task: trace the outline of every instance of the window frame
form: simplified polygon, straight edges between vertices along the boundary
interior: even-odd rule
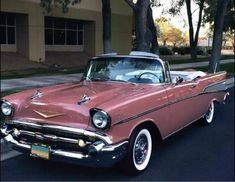
[[[5,25],[1,24],[0,23],[0,27],[5,29],[6,34],[5,37],[5,41],[6,39],[5,43],[1,43],[1,45],[12,45],[16,45],[17,42],[16,37],[16,30],[17,32],[16,27],[17,29],[16,24],[16,16],[14,14],[10,13],[1,12],[1,16],[2,14],[6,16],[4,17],[5,21]],[[8,28],[14,28],[14,43],[11,43],[9,44],[8,33],[9,35]],[[7,15],[8,16],[10,15],[14,16],[14,25],[8,25],[8,19]]]
[[[47,30],[51,30],[52,32],[52,42],[51,44],[47,44],[46,41],[46,36],[45,39],[45,45],[48,46],[80,46],[84,46],[84,24],[82,21],[82,29],[79,29],[79,27],[78,22],[81,20],[74,20],[77,22],[76,25],[76,29],[74,29],[68,28],[68,26],[69,20],[73,20],[74,19],[61,18],[57,17],[53,17],[45,16],[43,21],[46,21],[46,18],[51,18],[52,20],[52,27],[46,27],[46,22],[45,22],[44,23],[44,27],[45,35]],[[64,31],[65,33],[64,44],[55,44],[55,31]],[[76,42],[76,44],[69,44],[67,40],[69,30],[70,31],[76,32],[77,37]],[[59,28],[55,27],[55,19],[60,19],[65,21],[65,27],[63,28]],[[82,44],[79,44],[80,40],[78,34],[81,33],[82,33]]]

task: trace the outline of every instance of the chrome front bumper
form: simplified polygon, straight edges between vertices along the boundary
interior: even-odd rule
[[[93,152],[89,152],[85,153],[74,150],[69,149],[55,148],[49,145],[50,149],[49,160],[56,160],[65,162],[74,163],[81,165],[95,167],[108,167],[112,166],[117,163],[124,158],[127,152],[128,146],[128,141],[123,141],[119,143],[113,144],[109,141],[107,136],[98,136],[97,133],[93,133],[90,131],[82,131],[83,135],[88,136],[88,137],[93,136],[99,139],[98,142],[95,142],[89,145],[93,147]],[[31,146],[36,143],[29,141],[24,141],[17,138],[12,130],[7,130],[6,128],[2,128],[1,131],[2,134],[5,135],[4,139],[11,144],[13,149],[24,153],[34,157],[39,157],[31,154]],[[56,129],[63,130],[69,128],[61,128],[60,126],[56,126]],[[77,129],[71,129],[75,132],[81,132],[81,130]],[[20,125],[28,125],[28,123],[22,123],[21,121]],[[40,127],[43,125],[36,125],[34,127]],[[55,142],[60,142],[57,137]],[[49,128],[49,125],[43,127]],[[38,136],[47,136],[41,134]],[[28,132],[29,135],[33,132]],[[100,140],[101,138],[104,140]],[[68,141],[70,142],[74,140]],[[19,124],[19,122],[16,123]],[[36,136],[39,134],[35,135]]]

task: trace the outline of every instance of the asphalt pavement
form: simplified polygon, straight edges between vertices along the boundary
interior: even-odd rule
[[[234,181],[234,87],[229,89],[230,95],[227,99],[226,104],[217,105],[215,115],[215,119],[211,125],[203,126],[197,122],[193,124],[164,141],[154,150],[147,170],[137,176],[129,176],[123,173],[116,167],[106,169],[98,168],[91,168],[70,164],[31,158],[25,155],[20,155],[1,161],[1,180],[4,181],[8,180],[35,181],[53,181],[57,180],[64,181],[91,181],[95,180],[104,181],[121,180],[146,181],[150,180],[159,181],[215,181]]]

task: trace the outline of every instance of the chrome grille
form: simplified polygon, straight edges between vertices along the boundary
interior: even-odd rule
[[[51,128],[36,127],[17,124],[7,124],[7,128],[12,131],[12,135],[14,139],[21,143],[36,144],[34,143],[47,145],[52,147],[55,149],[60,149],[70,151],[78,151],[83,153],[87,153],[87,148],[93,143],[99,140],[100,139],[89,137],[84,135],[71,132],[66,132],[55,130]],[[85,147],[79,147],[78,142],[79,138],[80,139],[84,140],[86,144]]]

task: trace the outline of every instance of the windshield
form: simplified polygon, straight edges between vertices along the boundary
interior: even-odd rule
[[[99,81],[117,81],[137,83],[162,83],[165,81],[164,78],[164,73],[163,68],[161,64],[158,60],[150,59],[139,58],[121,57],[111,57],[109,58],[100,58],[91,60],[88,66],[86,73],[84,75],[84,79],[86,80]]]

